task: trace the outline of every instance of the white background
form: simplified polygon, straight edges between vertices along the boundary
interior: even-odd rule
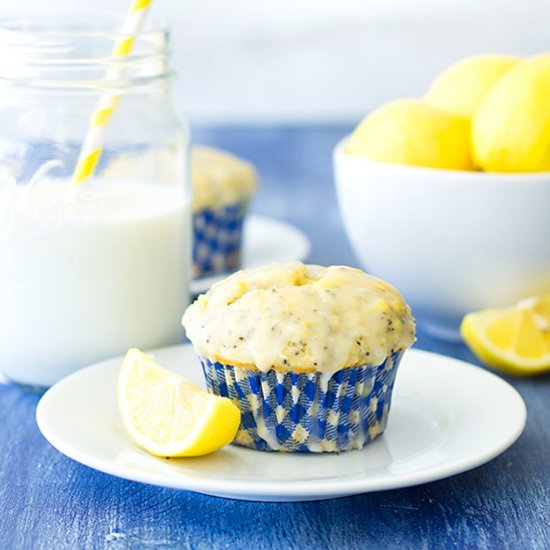
[[[173,30],[174,60],[180,76],[176,89],[178,102],[194,122],[264,122],[355,121],[373,107],[392,98],[422,94],[433,77],[450,62],[472,53],[494,51],[528,54],[550,50],[550,0],[153,0],[152,12],[155,18],[168,20]],[[2,15],[59,13],[84,14],[125,13],[129,0],[0,0]]]

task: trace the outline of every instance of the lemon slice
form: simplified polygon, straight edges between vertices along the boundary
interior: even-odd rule
[[[520,301],[516,306],[502,309],[489,309],[466,315],[463,319],[460,330],[465,341],[479,359],[489,365],[511,374],[525,376],[539,374],[550,370],[550,295],[535,297]]]
[[[200,456],[214,451],[226,445],[234,439],[240,423],[240,409],[229,399],[209,394],[181,376],[158,365],[152,356],[143,353],[137,349],[130,349],[126,355],[119,371],[117,392],[120,417],[131,439],[139,446],[154,455],[168,457]]]

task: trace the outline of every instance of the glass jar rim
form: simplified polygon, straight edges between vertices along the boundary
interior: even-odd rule
[[[12,17],[0,18],[0,48],[5,50],[0,62],[0,82],[37,88],[105,89],[121,91],[172,78],[173,74],[169,61],[171,55],[169,27],[166,23],[153,21],[136,37],[132,52],[126,56],[114,57],[112,53],[117,42],[129,37],[116,29],[122,29],[122,19],[112,16],[46,16],[42,17]]]

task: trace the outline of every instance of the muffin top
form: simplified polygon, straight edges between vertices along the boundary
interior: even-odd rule
[[[330,375],[343,368],[367,364],[378,365],[390,354],[411,346],[415,339],[415,327],[410,309],[396,289],[383,281],[360,270],[342,266],[324,267],[293,262],[277,264],[239,271],[213,286],[207,293],[202,295],[188,308],[183,317],[183,325],[198,354],[213,360],[247,369],[293,371],[297,372],[318,371]]]
[[[191,153],[191,166],[193,197],[193,210],[195,211],[207,208],[212,209],[218,209],[228,205],[238,203],[249,198],[255,191],[257,187],[257,179],[255,170],[251,164],[242,160],[231,154],[214,148],[202,146],[195,146]]]

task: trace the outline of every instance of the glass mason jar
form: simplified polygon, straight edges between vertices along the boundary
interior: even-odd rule
[[[88,18],[0,20],[0,171],[0,370],[11,380],[27,385],[48,386],[74,370],[107,357],[125,353],[129,347],[150,348],[182,342],[183,336],[180,320],[188,301],[191,246],[190,239],[190,184],[188,180],[188,131],[175,113],[170,95],[169,34],[164,28],[140,33],[129,56],[112,58],[113,48],[122,37],[116,33],[120,21]],[[77,185],[72,178],[84,138],[88,134],[92,115],[106,98],[116,104],[109,121],[104,126],[105,143],[98,150],[99,160],[92,177]]]

